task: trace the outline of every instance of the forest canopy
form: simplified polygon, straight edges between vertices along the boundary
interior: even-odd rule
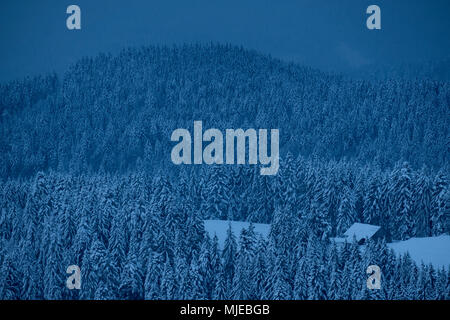
[[[401,299],[450,299],[449,270],[428,265],[417,265],[408,254],[397,256],[385,242],[442,235],[450,232],[450,191],[448,178],[450,103],[449,81],[409,80],[397,77],[381,81],[355,80],[288,63],[238,47],[212,44],[208,46],[147,47],[128,49],[116,56],[104,55],[80,60],[62,76],[50,75],[8,83],[0,89],[0,299]],[[196,119],[209,128],[262,128],[279,130],[280,164],[277,174],[272,176],[260,175],[258,166],[242,165],[177,166],[171,162],[171,133],[178,128],[189,128]],[[271,223],[268,238],[258,237],[251,226],[237,235],[228,229],[223,249],[219,249],[217,239],[205,233],[203,219],[216,219]],[[355,242],[337,246],[328,239],[342,234],[355,222],[373,224],[383,228],[384,238],[367,242],[363,251]],[[373,264],[382,267],[382,289],[367,290],[367,266]],[[81,269],[81,290],[67,290],[66,271],[71,264]]]

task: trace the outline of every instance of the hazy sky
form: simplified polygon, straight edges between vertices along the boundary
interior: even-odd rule
[[[80,57],[105,52],[117,53],[121,48],[134,45],[188,43],[210,41],[242,45],[287,60],[293,60],[310,66],[334,70],[344,70],[377,63],[394,64],[404,61],[439,59],[450,56],[450,0],[444,0],[264,0],[141,0],[73,0],[69,1],[61,0],[0,0],[0,81],[51,71],[61,72]],[[66,29],[66,7],[71,4],[79,4],[82,14],[82,30],[70,31]],[[366,27],[366,9],[371,3],[381,7],[382,30],[369,31]]]

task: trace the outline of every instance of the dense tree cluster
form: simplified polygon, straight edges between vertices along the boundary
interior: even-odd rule
[[[441,174],[432,177],[411,170],[406,164],[389,172],[357,171],[346,163],[322,165],[288,157],[279,177],[260,176],[255,168],[242,166],[223,173],[223,166],[199,173],[182,171],[175,177],[170,178],[162,174],[153,177],[138,173],[118,176],[105,174],[76,176],[57,173],[46,174],[38,173],[35,178],[27,180],[8,180],[0,191],[0,297],[6,299],[59,298],[76,299],[293,299],[450,299],[449,270],[436,270],[430,265],[416,266],[409,256],[398,257],[386,247],[385,240],[362,247],[350,244],[340,247],[331,244],[328,237],[339,233],[355,221],[381,223],[393,237],[404,238],[411,236],[437,234],[448,230],[448,187],[447,178]],[[269,239],[263,239],[250,228],[237,236],[230,231],[221,249],[215,237],[211,239],[203,228],[204,217],[272,222]],[[365,269],[372,263],[382,267],[382,291],[367,291]],[[71,290],[65,288],[66,267],[73,264],[81,266],[82,290]]]

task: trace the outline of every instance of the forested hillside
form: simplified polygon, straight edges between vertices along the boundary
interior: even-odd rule
[[[62,76],[51,75],[9,83],[0,88],[0,299],[380,299],[450,299],[450,270],[415,264],[408,255],[397,257],[386,245],[386,241],[438,235],[450,232],[449,169],[450,83],[445,81],[392,79],[381,81],[353,80],[281,61],[241,48],[225,45],[188,45],[176,47],[148,47],[124,50],[119,56],[105,55],[82,59]],[[205,128],[279,128],[281,157],[278,175],[262,177],[257,166],[242,165],[196,166],[176,166],[171,161],[171,132],[178,128],[192,129],[193,120],[202,120]],[[203,218],[271,223],[269,239],[258,238],[250,228],[237,236],[229,232],[223,251],[204,231]],[[337,248],[328,239],[343,233],[354,221],[380,225],[385,233],[385,239],[370,243],[363,249],[352,243]],[[378,264],[382,271],[382,289],[373,291],[366,288],[366,267],[371,264]],[[74,264],[81,268],[82,290],[66,289],[66,267]]]
[[[33,176],[37,171],[51,169],[72,173],[93,172],[123,172],[138,168],[148,170],[170,166],[170,133],[177,128],[191,128],[193,120],[202,120],[205,127],[226,128],[280,128],[280,145],[282,155],[289,151],[296,155],[324,160],[354,159],[377,164],[382,167],[391,167],[398,161],[408,161],[413,167],[420,168],[424,165],[436,169],[448,165],[449,153],[450,91],[448,82],[391,80],[378,83],[350,80],[281,61],[236,47],[222,45],[192,46],[179,47],[149,47],[125,50],[118,56],[102,55],[92,58],[85,58],[68,70],[63,77],[47,76],[4,85],[0,91],[1,132],[0,137],[0,177]]]

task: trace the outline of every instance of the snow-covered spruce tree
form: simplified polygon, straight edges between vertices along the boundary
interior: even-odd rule
[[[416,231],[414,223],[413,211],[414,207],[412,193],[413,184],[413,180],[412,171],[408,163],[405,162],[400,169],[395,188],[396,196],[397,213],[396,220],[396,224],[400,239],[404,240],[408,239],[416,234]]]
[[[329,206],[328,199],[329,201],[327,184],[324,176],[319,173],[316,173],[316,178],[313,184],[311,199],[308,215],[308,227],[315,232],[316,236],[323,240],[328,238],[331,233],[331,226],[328,218]]]
[[[163,269],[164,263],[164,259],[160,253],[152,252],[148,260],[147,265],[145,276],[144,287],[144,298],[147,300],[156,300],[161,299],[161,280]]]
[[[213,166],[208,169],[209,173],[206,186],[202,191],[202,211],[205,218],[212,219],[228,219],[233,220],[233,217],[228,217],[229,209],[229,197],[230,193],[229,178],[226,174],[222,166]]]
[[[55,217],[48,222],[51,226],[52,233],[50,237],[49,246],[48,250],[45,255],[46,255],[44,273],[44,298],[47,300],[56,300],[64,298],[65,289],[64,266],[62,263],[63,248],[61,236],[62,234],[62,225],[55,223],[56,217]]]
[[[132,300],[144,299],[144,277],[142,273],[143,267],[141,264],[142,259],[139,259],[139,246],[137,237],[136,232],[133,232],[130,242],[128,253],[125,261],[121,270],[120,277],[120,283],[118,286],[118,290],[121,298]],[[168,258],[166,258],[167,263]]]
[[[339,268],[338,259],[339,259],[337,246],[334,242],[328,250],[327,261],[326,259],[328,271],[330,275],[329,282],[327,288],[327,298],[331,300],[341,300],[340,293],[340,289],[342,285],[341,280],[341,271]]]
[[[213,299],[216,300],[224,300],[229,299],[228,287],[227,286],[227,281],[223,267],[222,267],[217,277],[217,278],[213,295]]]
[[[49,179],[40,171],[36,176],[32,189],[31,194],[26,205],[24,215],[24,225],[26,229],[25,239],[22,243],[22,262],[24,278],[23,297],[27,299],[43,299],[43,275],[46,249],[50,243],[42,243],[43,235],[43,227],[45,219],[50,216],[53,206],[53,200],[50,191]]]
[[[450,232],[450,192],[448,187],[448,183],[447,176],[441,171],[436,176],[433,184],[432,199],[432,214],[431,218],[432,230],[432,235],[439,235],[445,232]]]
[[[201,247],[199,254],[199,271],[202,281],[202,286],[204,290],[205,299],[211,299],[212,294],[216,280],[216,274],[214,274],[212,258],[211,245],[211,241],[208,235],[202,242]]]
[[[267,243],[261,236],[257,243],[255,248],[256,254],[252,268],[251,273],[252,286],[250,295],[252,299],[263,299],[265,296],[265,292],[268,281],[268,268],[266,258],[267,253],[266,250]]]
[[[18,300],[22,298],[21,294],[22,282],[21,274],[20,270],[16,264],[14,256],[14,252],[10,252],[3,256],[4,258],[0,270],[0,299],[5,300]]]
[[[270,251],[273,256],[271,260],[273,263],[271,271],[270,286],[269,295],[269,299],[278,300],[286,300],[291,299],[291,287],[289,283],[289,276],[286,271],[286,260],[282,255],[275,252],[273,247]]]
[[[369,185],[364,197],[364,209],[363,214],[364,218],[364,222],[370,224],[379,225],[381,221],[381,197],[380,182],[378,178],[379,174],[380,173],[376,172],[370,176]]]
[[[343,186],[343,188],[341,196],[341,200],[339,204],[337,218],[337,234],[342,235],[356,220],[356,212],[355,208],[356,196],[354,191],[347,186]]]
[[[227,288],[228,291],[231,287],[234,276],[235,270],[235,263],[237,252],[237,245],[236,238],[231,227],[230,223],[227,230],[227,236],[225,240],[224,245],[222,252],[223,267],[223,271]]]
[[[431,221],[432,213],[432,183],[426,173],[426,169],[422,167],[422,170],[418,173],[417,178],[415,184],[414,200],[414,204],[415,218],[417,229],[417,236],[431,236],[431,229],[432,225]]]
[[[169,259],[166,259],[163,270],[161,280],[161,299],[168,300],[175,299],[177,298],[176,294],[176,290],[175,277],[173,269]]]

